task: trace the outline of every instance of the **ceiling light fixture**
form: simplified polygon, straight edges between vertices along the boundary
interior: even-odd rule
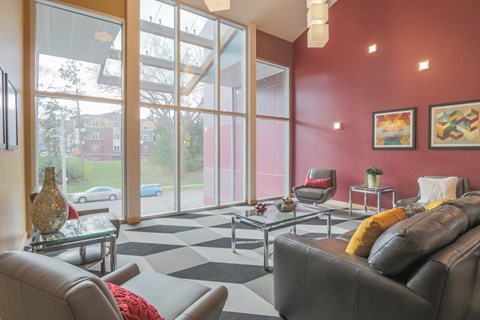
[[[328,4],[326,0],[307,0],[307,26],[309,29],[307,34],[308,40],[308,47],[310,48],[315,47],[319,48],[323,48],[329,40],[329,27],[327,23],[328,19]]]
[[[229,10],[230,8],[230,0],[204,0],[205,3],[209,11],[212,12],[218,11]]]

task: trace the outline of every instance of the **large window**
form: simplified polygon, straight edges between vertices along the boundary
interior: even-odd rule
[[[56,167],[57,183],[70,202],[79,210],[109,207],[110,211],[122,218],[123,214],[121,198],[105,193],[105,199],[93,201],[89,190],[95,187],[110,187],[112,194],[121,195],[122,185],[122,161],[121,146],[123,111],[122,24],[86,13],[44,3],[36,3],[36,43],[35,47],[36,73],[36,144],[37,184],[42,185],[45,166],[52,166]]]
[[[186,210],[244,201],[245,197],[245,105],[244,101],[245,73],[245,30],[240,27],[181,5],[175,5],[170,1],[140,0],[140,52],[141,138],[150,135],[151,139],[143,139],[142,144],[149,147],[141,151],[141,187],[154,185],[163,191],[155,197],[143,196],[141,215],[147,215]]]
[[[257,68],[257,118],[256,129],[257,133],[256,148],[256,166],[257,170],[256,181],[257,199],[276,197],[283,195],[289,192],[289,163],[290,127],[289,84],[289,76],[288,69],[280,66],[258,61],[256,66]]]

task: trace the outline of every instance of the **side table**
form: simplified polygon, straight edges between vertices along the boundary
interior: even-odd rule
[[[116,248],[116,236],[117,230],[109,220],[105,216],[85,217],[80,216],[79,219],[67,220],[65,224],[57,233],[51,234],[41,234],[35,230],[30,244],[32,252],[38,253],[55,251],[72,248],[80,247],[92,244],[101,244],[101,271],[104,275],[105,271],[106,243],[109,242],[110,246],[110,265],[111,271],[115,270],[117,265]]]
[[[377,197],[377,213],[381,212],[381,195],[385,193],[392,193],[392,207],[395,207],[396,198],[395,187],[385,186],[381,186],[374,188],[370,188],[364,185],[354,185],[350,186],[349,193],[349,215],[352,216],[352,192],[359,192],[364,194],[364,208],[366,213],[368,209],[367,206],[367,194],[375,194]]]

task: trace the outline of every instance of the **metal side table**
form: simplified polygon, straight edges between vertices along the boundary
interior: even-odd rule
[[[364,194],[364,209],[366,213],[368,209],[367,204],[367,194],[375,194],[377,197],[377,213],[381,212],[381,198],[382,194],[387,193],[392,193],[392,207],[395,207],[396,199],[395,187],[387,186],[380,186],[375,188],[371,188],[367,186],[363,185],[354,185],[350,186],[349,193],[349,215],[352,216],[352,192],[359,192]]]

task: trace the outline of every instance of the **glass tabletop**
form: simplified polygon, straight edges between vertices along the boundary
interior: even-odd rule
[[[339,210],[337,209],[332,209],[325,207],[297,203],[294,211],[290,212],[281,212],[276,209],[275,205],[267,205],[267,210],[263,213],[258,213],[255,209],[239,210],[235,210],[232,214],[239,218],[247,220],[250,222],[264,226],[272,226],[283,223],[292,221],[301,218],[306,218],[321,214],[325,214]]]
[[[67,242],[71,242],[110,234],[116,232],[116,229],[106,216],[95,216],[93,217],[80,217],[78,219],[67,220],[65,224],[57,233],[49,234],[41,234],[37,231],[35,231],[30,244],[34,246],[42,245],[55,244]]]

